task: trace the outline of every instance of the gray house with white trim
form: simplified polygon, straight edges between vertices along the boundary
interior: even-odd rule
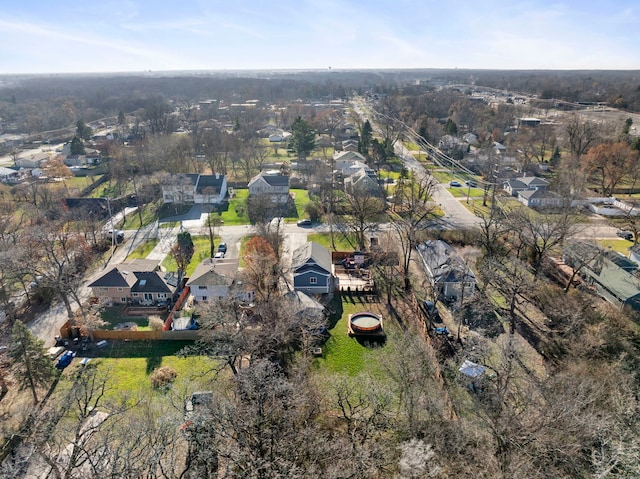
[[[262,172],[261,173],[252,178],[248,184],[249,194],[251,196],[257,196],[264,195],[269,197],[273,203],[286,203],[289,199],[289,176],[278,173]]]
[[[227,183],[225,175],[218,174],[212,175],[190,174],[178,174],[170,177],[162,186],[163,202],[174,204],[219,204],[225,199],[227,192]]]
[[[439,240],[428,240],[418,245],[417,250],[429,280],[435,290],[441,295],[447,298],[459,298],[463,296],[469,297],[474,292],[476,281],[474,273],[467,265],[464,260],[450,245],[443,241]]]
[[[294,290],[303,292],[308,295],[319,294],[325,294],[334,292],[337,285],[336,279],[333,274],[331,254],[329,250],[320,244],[313,242],[308,242],[298,248],[293,253],[292,261],[293,281]]]

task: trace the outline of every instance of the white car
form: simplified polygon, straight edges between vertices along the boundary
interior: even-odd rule
[[[225,253],[220,251],[219,251],[215,253],[214,258],[215,259],[223,259],[225,257]]]

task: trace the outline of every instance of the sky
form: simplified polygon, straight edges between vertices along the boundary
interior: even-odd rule
[[[5,0],[0,2],[0,73],[80,73],[191,70],[222,70],[431,68],[572,70],[577,69],[640,69],[640,0],[571,0],[563,1],[529,0],[283,0],[276,1],[250,0],[105,0],[93,1],[61,0]]]

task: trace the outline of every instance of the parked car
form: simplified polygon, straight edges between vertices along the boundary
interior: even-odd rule
[[[215,252],[214,259],[223,259],[225,257],[225,253],[221,251]]]
[[[72,361],[76,354],[74,351],[65,351],[59,358],[55,366],[56,368],[61,370],[65,368],[70,365]]]
[[[298,226],[303,227],[309,227],[312,225],[312,221],[309,219],[303,219],[297,222],[297,224]]]
[[[124,231],[120,230],[108,230],[106,234],[106,238],[110,241],[115,241],[116,244],[121,244],[124,240]]]
[[[460,187],[463,185],[460,182],[456,181],[451,181],[450,183],[450,187]]]
[[[617,236],[622,238],[626,240],[632,241],[634,236],[632,232],[630,231],[624,230],[620,230],[616,232]]]
[[[226,243],[220,243],[217,250],[219,252],[225,253],[225,255],[227,251],[227,247]]]
[[[471,180],[467,180],[466,182],[465,180],[465,185],[471,187],[477,187],[477,183],[475,181]]]

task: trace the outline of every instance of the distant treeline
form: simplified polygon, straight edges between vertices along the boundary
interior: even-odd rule
[[[144,108],[150,100],[185,101],[195,102],[210,99],[221,101],[227,104],[255,100],[270,104],[284,103],[296,100],[326,100],[346,98],[353,92],[385,93],[419,84],[421,88],[455,84],[483,86],[574,102],[605,102],[612,106],[630,111],[640,111],[640,71],[509,71],[487,70],[384,70],[339,71],[329,69],[322,71],[193,72],[89,75],[24,75],[0,76],[0,130],[32,133],[69,127],[81,118],[88,122],[105,117],[116,116],[121,111],[128,113]]]

